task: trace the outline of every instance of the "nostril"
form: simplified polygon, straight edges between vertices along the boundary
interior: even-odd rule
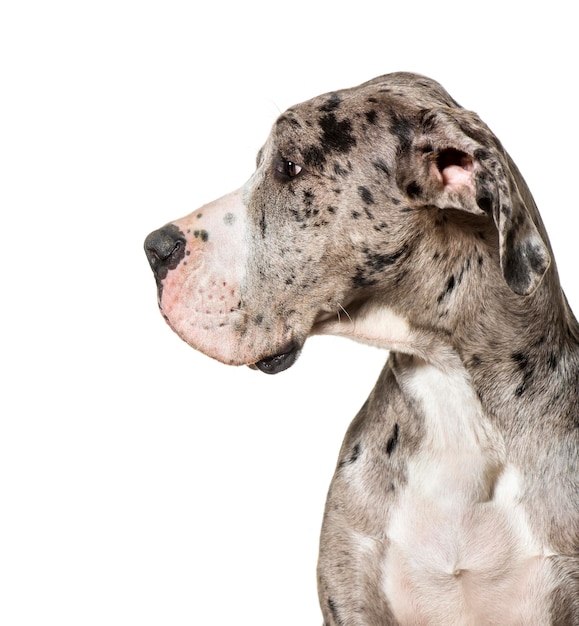
[[[150,247],[149,249],[150,255],[154,257],[155,262],[163,262],[175,256],[181,247],[181,241],[177,241],[173,246],[172,242],[160,242],[164,245],[160,246],[155,245]],[[168,245],[163,244],[167,243]]]
[[[160,229],[149,234],[146,239],[144,244],[145,252],[151,267],[158,278],[163,279],[167,274],[169,270],[176,268],[185,255],[186,240],[182,232],[174,224],[170,224]]]

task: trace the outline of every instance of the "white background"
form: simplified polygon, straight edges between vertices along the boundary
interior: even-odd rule
[[[576,84],[578,51],[574,3],[443,2],[285,2],[71,1],[33,2],[21,0],[1,4],[0,25],[1,388],[0,455],[0,625],[21,625],[320,625],[315,574],[318,536],[326,493],[344,431],[372,388],[386,354],[339,339],[313,338],[293,369],[272,378],[246,368],[228,368],[192,351],[170,331],[157,311],[154,281],[141,248],[146,233],[241,185],[251,174],[255,156],[277,114],[296,102],[395,70],[419,71],[439,80],[461,104],[478,112],[502,140],[527,179],[547,224],[569,301],[579,311],[579,289],[576,278],[577,150],[578,138]]]

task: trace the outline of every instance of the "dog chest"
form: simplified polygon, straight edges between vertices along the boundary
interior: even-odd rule
[[[518,624],[524,615],[532,623],[547,623],[545,596],[549,577],[545,548],[532,536],[524,511],[519,502],[521,478],[517,469],[507,463],[502,440],[489,422],[462,366],[451,366],[445,371],[414,360],[413,365],[402,369],[397,373],[403,391],[424,420],[425,434],[422,447],[407,463],[408,481],[393,510],[387,529],[389,545],[382,568],[385,592],[396,616],[402,624]]]

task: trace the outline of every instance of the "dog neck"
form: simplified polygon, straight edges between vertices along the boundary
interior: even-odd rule
[[[576,387],[579,362],[579,328],[560,288],[555,268],[551,268],[534,294],[524,297],[513,294],[506,285],[502,289],[501,298],[491,297],[483,283],[477,286],[478,302],[461,298],[461,290],[457,288],[443,316],[434,316],[425,302],[423,307],[415,307],[422,315],[410,318],[391,307],[377,304],[375,300],[348,310],[348,314],[332,320],[326,320],[314,327],[314,334],[329,334],[347,337],[359,342],[410,356],[435,366],[442,371],[465,369],[486,410],[508,429],[513,428],[513,415],[523,411],[527,420],[544,420],[549,411],[548,402],[560,386]],[[534,401],[535,397],[546,398],[544,406]],[[464,288],[464,294],[472,294],[473,288]]]

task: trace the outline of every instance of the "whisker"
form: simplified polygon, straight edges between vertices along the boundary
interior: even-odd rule
[[[346,309],[340,304],[338,302],[339,309],[340,309],[343,311],[349,320],[351,322],[352,322],[352,318],[351,317],[348,313]],[[340,311],[338,310],[337,314],[338,316],[338,320],[340,323]]]

